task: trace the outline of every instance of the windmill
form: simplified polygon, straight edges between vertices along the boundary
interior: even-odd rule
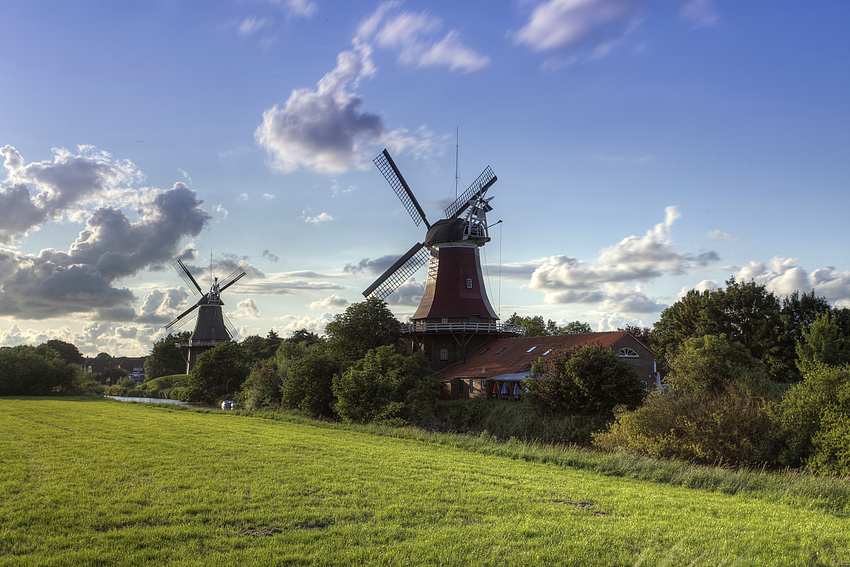
[[[238,268],[220,282],[218,278],[214,278],[210,291],[204,294],[200,286],[182,261],[179,259],[174,262],[173,266],[189,288],[194,294],[201,293],[202,295],[198,302],[178,316],[165,327],[169,333],[188,321],[187,317],[197,309],[197,316],[194,330],[188,342],[177,344],[178,348],[187,349],[187,375],[202,353],[222,343],[230,341],[234,334],[232,326],[226,318],[222,310],[224,303],[221,299],[221,293],[241,278],[247,274],[243,268]]]
[[[488,341],[495,334],[501,336],[520,334],[519,329],[496,324],[499,318],[490,303],[485,289],[478,249],[490,241],[486,216],[492,209],[486,193],[497,179],[489,165],[479,176],[445,211],[445,217],[431,225],[412,191],[386,149],[373,160],[408,212],[416,225],[426,224],[425,241],[416,243],[363,292],[364,297],[383,299],[397,289],[424,264],[429,264],[425,292],[406,332],[411,333],[415,349],[424,350],[435,368],[442,367],[465,357],[473,335]]]

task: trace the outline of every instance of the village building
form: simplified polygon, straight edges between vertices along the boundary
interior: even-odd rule
[[[636,373],[643,380],[647,391],[660,386],[660,376],[657,371],[654,352],[627,331],[616,331],[561,335],[495,339],[487,342],[472,352],[462,360],[436,373],[437,377],[443,385],[441,397],[445,399],[461,399],[494,397],[512,399],[519,397],[522,391],[521,382],[530,375],[532,363],[557,351],[574,351],[584,346],[597,345],[604,349],[615,351],[620,358],[634,366]]]
[[[144,368],[146,357],[120,357],[107,359],[91,358],[85,360],[85,369],[87,373],[94,374],[102,374],[106,369],[118,367],[128,372],[128,378],[132,379],[138,385],[144,382],[146,378]]]

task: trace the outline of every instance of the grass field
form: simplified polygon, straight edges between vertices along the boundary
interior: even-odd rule
[[[373,434],[363,429],[253,418],[225,412],[203,412],[99,400],[0,398],[0,565],[592,565],[657,566],[666,565],[850,565],[850,520],[843,504],[808,505],[797,496],[786,497],[775,491],[727,494],[603,474],[589,470],[483,452],[414,437]]]

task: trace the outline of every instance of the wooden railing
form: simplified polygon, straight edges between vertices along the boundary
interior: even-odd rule
[[[478,333],[491,333],[512,334],[520,336],[524,336],[526,332],[526,328],[520,325],[511,324],[487,323],[453,322],[451,323],[415,322],[409,323],[402,323],[402,333],[428,333],[455,332]]]

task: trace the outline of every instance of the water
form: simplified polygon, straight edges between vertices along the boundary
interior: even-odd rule
[[[181,401],[169,399],[150,398],[140,397],[131,397],[109,396],[103,396],[105,397],[121,401],[138,402],[156,403],[173,404],[181,405],[189,407],[190,404]]]

